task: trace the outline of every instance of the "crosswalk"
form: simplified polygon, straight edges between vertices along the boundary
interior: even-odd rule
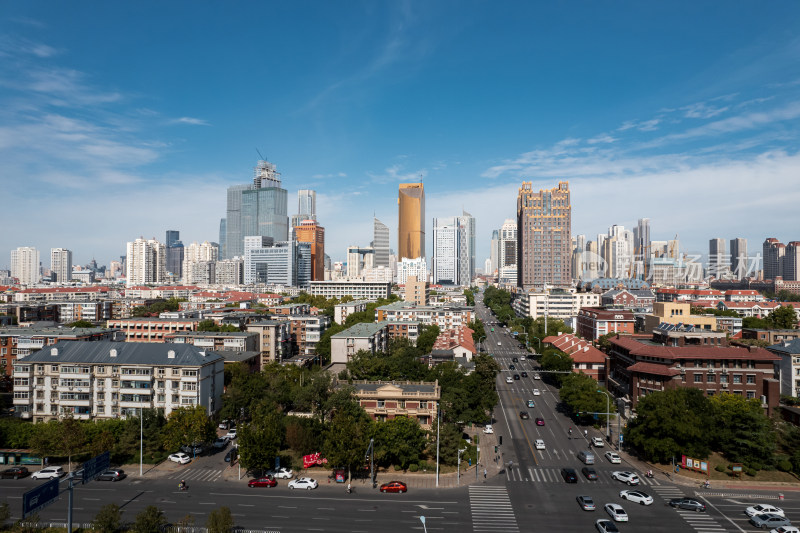
[[[523,469],[515,467],[510,469],[506,468],[506,476],[508,481],[517,482],[548,483],[565,483],[561,475],[561,468],[555,467],[539,467]],[[612,478],[611,471],[596,471],[598,478],[597,480],[588,480],[577,470],[578,483],[624,485],[623,483]],[[640,481],[640,486],[656,486],[661,485],[660,480],[647,478],[643,475],[639,475]]]
[[[504,532],[520,532],[506,487],[502,486],[469,486],[470,505],[474,532],[479,533]]]
[[[167,479],[201,481],[218,481],[221,477],[224,470],[217,468],[195,468],[189,467],[172,473],[167,476]]]
[[[693,511],[681,509],[676,509],[676,511],[687,523],[691,527],[700,533],[724,533],[728,530],[719,524],[715,518],[706,513],[698,513]],[[680,487],[671,485],[662,485],[657,487],[653,487],[653,491],[667,502],[671,499],[687,496]]]

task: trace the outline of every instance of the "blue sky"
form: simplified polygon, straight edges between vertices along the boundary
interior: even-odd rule
[[[458,215],[462,208],[476,216],[481,267],[492,230],[514,215],[517,189],[522,180],[546,189],[568,179],[572,191],[574,232],[593,238],[613,224],[633,225],[639,217],[651,217],[652,239],[679,237],[685,252],[706,252],[710,237],[747,237],[753,253],[768,235],[786,241],[800,239],[800,121],[800,4],[793,2],[613,2],[348,2],[224,3],[198,2],[2,2],[0,12],[0,219],[0,267],[8,263],[8,251],[19,246],[37,246],[47,267],[50,247],[70,247],[78,264],[95,257],[102,265],[123,253],[125,242],[141,236],[163,239],[165,229],[180,229],[183,242],[217,240],[228,185],[248,182],[259,151],[278,166],[290,195],[290,215],[296,210],[296,189],[317,189],[319,218],[327,231],[326,252],[342,260],[346,246],[370,242],[373,212],[390,227],[395,247],[397,183],[422,179],[426,187],[428,229],[433,217]]]

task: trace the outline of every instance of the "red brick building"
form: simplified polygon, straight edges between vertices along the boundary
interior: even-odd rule
[[[544,338],[543,342],[556,348],[569,355],[572,359],[574,363],[573,368],[573,372],[587,374],[599,382],[604,382],[605,378],[606,356],[603,352],[591,345],[592,344],[571,334],[563,333],[558,336],[549,336]]]
[[[582,338],[590,340],[596,340],[601,336],[610,333],[634,334],[634,316],[632,312],[624,310],[608,310],[590,307],[591,308],[581,308],[578,314],[577,321],[577,332]]]
[[[663,346],[646,339],[618,336],[611,339],[611,348],[609,353],[608,380],[607,386],[619,396],[628,399],[634,407],[642,397],[652,393],[680,387],[691,387],[700,389],[709,396],[726,392],[745,397],[760,399],[766,412],[770,415],[779,402],[779,381],[775,374],[774,364],[781,358],[764,349],[706,345],[688,346]]]

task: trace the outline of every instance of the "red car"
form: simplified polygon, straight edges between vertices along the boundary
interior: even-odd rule
[[[535,420],[536,425],[539,426],[543,426],[545,425],[545,421],[541,417],[537,417]]]
[[[408,490],[407,486],[404,482],[396,481],[391,481],[380,486],[380,491],[384,493],[392,492],[399,493],[404,493]]]
[[[274,487],[278,484],[276,480],[271,476],[266,477],[258,478],[248,481],[248,487]]]

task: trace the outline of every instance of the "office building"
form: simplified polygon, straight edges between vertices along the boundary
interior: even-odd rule
[[[388,282],[336,281],[317,281],[311,282],[309,293],[313,296],[322,296],[328,299],[336,298],[340,299],[344,296],[351,296],[357,300],[361,299],[366,300],[375,301],[382,298],[387,298],[391,295],[392,283]]]
[[[400,258],[414,259],[425,256],[425,199],[423,183],[405,183],[399,185],[398,208],[398,254]]]
[[[311,263],[311,281],[318,281],[324,280],[324,260],[325,238],[325,229],[312,219],[305,219],[298,225],[294,227],[296,241],[302,243],[307,243],[310,245]],[[305,191],[313,193],[315,191]]]
[[[767,238],[762,245],[763,269],[763,280],[773,280],[778,276],[783,276],[783,272],[785,251],[786,246],[774,238]]]
[[[374,264],[374,249],[370,247],[349,246],[347,249],[347,266],[346,275],[348,279],[357,279],[361,277],[364,270],[373,268]]]
[[[457,217],[435,218],[433,222],[433,243],[434,253],[432,269],[433,282],[437,284],[468,286],[474,277],[475,265],[474,245],[475,241],[475,222],[472,216],[465,212],[463,216]]]
[[[796,241],[792,241],[786,246],[785,251],[784,260],[783,277],[785,281],[800,281],[800,242]]]
[[[524,182],[519,190],[517,204],[517,257],[517,285],[525,289],[547,285],[565,287],[571,286],[571,208],[568,182],[560,182],[556,188],[533,193],[531,182]]]
[[[276,166],[270,162],[261,160],[254,169],[253,183],[248,185],[237,185],[227,188],[227,211],[225,219],[225,233],[223,258],[227,259],[244,254],[243,241],[245,236],[265,236],[272,237],[274,241],[287,241],[289,234],[289,219],[287,213],[288,192],[282,186],[280,175],[276,170]]]
[[[419,280],[427,281],[428,279],[427,262],[425,258],[410,259],[404,258],[399,262],[397,264],[397,275],[396,280],[399,285],[405,285],[409,276],[414,276]]]
[[[58,283],[69,282],[72,278],[72,251],[62,248],[53,248],[51,251],[51,272],[53,281]]]
[[[499,247],[498,251],[499,255],[498,263],[499,282],[502,284],[516,284],[517,276],[517,223],[508,218],[501,227],[499,235]]]
[[[226,287],[236,287],[244,284],[244,260],[241,258],[221,260],[215,263],[214,283]]]
[[[37,283],[41,280],[40,269],[40,255],[38,249],[31,247],[21,247],[11,251],[11,277],[17,279],[21,284],[28,285]]]
[[[66,415],[83,420],[116,418],[139,415],[143,409],[161,409],[167,417],[173,410],[183,407],[199,405],[211,416],[220,409],[224,384],[223,358],[217,354],[189,344],[154,344],[138,343],[61,341],[32,354],[14,364],[14,402],[18,416],[40,422],[61,418]]]
[[[726,277],[728,270],[729,261],[726,255],[725,244],[725,240],[721,238],[714,238],[709,241],[708,270],[708,276],[720,279]]]
[[[296,227],[306,220],[311,220],[316,221],[316,191],[312,190],[302,189],[298,191],[298,209],[297,213],[291,217],[290,226],[293,236]]]
[[[461,246],[460,255],[460,285],[468,286],[476,273],[476,231],[475,218],[467,212],[462,210],[462,216],[458,217],[459,221],[460,233],[459,238]]]
[[[499,263],[499,247],[500,237],[499,230],[493,230],[490,242],[490,252],[488,260],[489,262],[485,273],[488,275],[493,275],[497,271]]]
[[[374,258],[373,263],[375,267],[391,268],[390,255],[390,237],[389,228],[378,219],[374,218],[372,247],[374,251]]]
[[[166,247],[170,247],[175,245],[176,243],[180,242],[180,232],[177,230],[166,230],[166,236],[165,243]]]
[[[650,234],[650,218],[642,218],[638,220],[636,228],[633,229],[634,249],[634,277],[645,280],[649,279],[650,273],[650,259],[652,254]]]
[[[148,284],[163,283],[166,278],[166,246],[155,239],[146,240],[141,237],[127,243],[126,267],[127,275],[125,284],[129,287]]]
[[[245,285],[260,284],[271,284],[288,286],[303,287],[307,286],[311,280],[311,244],[294,241],[283,241],[265,246],[248,246],[244,258],[244,281]],[[255,239],[264,242],[263,237],[256,236]],[[245,240],[251,239],[249,235]]]
[[[747,252],[747,240],[743,238],[735,238],[730,240],[730,269],[734,279],[741,280],[749,275],[749,266]]]
[[[175,281],[183,278],[184,245],[180,240],[180,232],[176,230],[166,230],[166,265],[167,277],[169,281]]]

